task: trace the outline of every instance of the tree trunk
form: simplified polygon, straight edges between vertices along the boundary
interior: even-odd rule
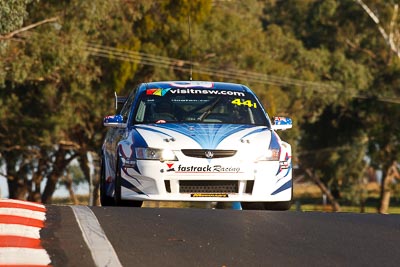
[[[12,175],[7,175],[7,182],[9,190],[9,198],[12,199],[26,200],[26,195],[28,191],[27,189],[27,185],[24,183],[23,178],[21,181],[20,177],[19,177]]]
[[[100,158],[98,154],[93,152],[91,153],[94,170],[94,172],[92,173],[92,177],[93,191],[93,196],[91,205],[94,206],[100,206],[100,197],[99,193],[100,181]]]
[[[61,146],[57,151],[55,157],[56,158],[53,166],[53,170],[47,178],[48,178],[44,191],[42,195],[42,203],[49,204],[52,202],[52,197],[56,189],[56,187],[58,180],[62,175],[63,172],[68,164],[69,164],[70,160],[66,160],[66,150],[64,150]]]
[[[43,152],[38,162],[38,166],[36,172],[33,173],[32,182],[32,183],[34,187],[33,189],[32,187],[28,197],[28,200],[34,202],[41,202],[41,183],[43,179],[46,166],[46,161],[44,158],[45,151],[41,151]]]
[[[16,172],[16,161],[18,161],[14,158],[12,159],[7,159],[7,180],[9,191],[9,198],[13,199],[26,200],[27,195],[28,191],[28,186],[26,182],[25,183],[27,172],[26,168],[24,166],[20,166],[20,170]]]
[[[89,185],[89,205],[91,205],[92,195],[92,191],[93,189],[90,176],[90,169],[89,162],[86,150],[85,150],[79,154],[79,158],[78,158],[80,165],[80,167],[83,173],[85,178]]]
[[[393,161],[391,165],[388,168],[385,175],[383,177],[381,184],[380,205],[378,211],[378,212],[382,214],[388,214],[388,210],[390,205],[391,189],[391,185],[394,179],[400,179],[400,174],[399,174],[396,161]]]
[[[42,203],[47,204],[51,204],[52,202],[52,197],[55,191],[58,180],[60,176],[59,177],[58,172],[54,171],[53,171],[49,177],[48,177],[44,191],[42,195]]]
[[[309,169],[306,169],[305,171],[313,181],[320,189],[322,193],[326,195],[328,200],[331,204],[332,208],[333,211],[336,212],[340,211],[341,209],[339,204],[335,198],[329,190],[321,180]]]
[[[81,153],[79,158],[80,166],[89,185],[89,205],[96,206],[100,206],[99,193],[99,178],[100,174],[99,157],[96,153],[90,152],[84,151],[86,152]],[[90,153],[90,158],[88,157],[88,153]]]
[[[72,179],[69,173],[67,173],[67,174],[64,178],[65,180],[65,184],[70,196],[70,198],[73,204],[76,205],[78,204],[78,200],[74,192],[73,187],[72,188],[73,183]]]

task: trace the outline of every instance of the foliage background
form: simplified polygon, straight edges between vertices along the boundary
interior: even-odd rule
[[[286,115],[293,118],[294,129],[283,133],[283,138],[293,145],[297,179],[307,179],[317,184],[338,210],[344,201],[359,203],[365,200],[356,192],[365,179],[374,180],[374,170],[380,170],[384,181],[380,198],[389,191],[399,157],[399,90],[400,76],[398,7],[395,1],[360,0],[306,0],[267,1],[255,0],[244,1],[200,0],[131,1],[113,0],[72,1],[0,0],[0,162],[3,174],[7,179],[10,197],[50,203],[58,183],[67,177],[72,163],[78,164],[94,192],[93,203],[97,198],[97,160],[105,130],[101,125],[102,117],[113,112],[113,91],[121,95],[128,94],[136,83],[159,80],[188,80],[192,72],[193,80],[211,80],[243,83],[251,87],[260,97],[270,115]],[[380,17],[378,24],[366,10],[363,5]],[[39,188],[45,182],[45,189]]]

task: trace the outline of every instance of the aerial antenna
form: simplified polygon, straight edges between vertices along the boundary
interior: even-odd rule
[[[191,35],[191,22],[190,18],[191,8],[191,4],[189,3],[190,4],[189,11],[188,19],[189,33],[189,53],[190,75],[190,81],[192,81],[192,71],[193,73],[192,66],[192,52]]]

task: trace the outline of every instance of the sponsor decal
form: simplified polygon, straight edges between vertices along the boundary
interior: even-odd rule
[[[219,95],[238,96],[245,96],[245,93],[236,91],[219,90],[199,89],[189,88],[181,89],[177,88],[179,89],[171,89],[168,91],[172,94],[202,94],[207,95],[205,94],[214,95]]]
[[[183,87],[185,88],[178,88],[174,89],[168,88],[162,89],[164,88],[157,88],[147,89],[146,91],[146,95],[163,96],[169,92],[169,93],[174,94],[195,94],[214,95],[218,95],[239,96],[245,96],[245,93],[236,91],[218,90],[203,89],[189,88]],[[248,102],[246,102],[245,105],[248,105]]]
[[[193,193],[192,192],[191,197],[197,198],[195,197],[213,197],[228,198],[229,196],[228,194],[224,193]]]
[[[212,82],[210,86],[198,86],[191,84],[187,86],[179,86],[175,84],[171,84],[175,87],[181,87],[179,88],[151,88],[146,90],[146,95],[163,96],[168,93],[182,95],[189,94],[212,95],[220,95],[241,96],[245,96],[245,93],[241,92],[234,91],[220,90],[215,90],[211,89],[212,87]],[[237,99],[235,104],[240,105],[249,105],[253,106],[253,103],[249,102],[251,100],[247,100],[242,103],[242,102],[239,103]],[[200,89],[202,88],[211,88],[209,89]],[[194,88],[188,88],[190,87],[196,87]]]
[[[123,163],[123,167],[128,168],[135,168],[136,166],[136,160],[132,160],[126,159]]]
[[[286,175],[285,176],[288,174],[291,168],[291,155],[290,157],[288,153],[286,153],[285,158],[285,160],[283,161],[279,161],[279,167],[278,171],[276,175],[278,175],[281,171],[286,170],[288,170]]]
[[[254,101],[254,103],[250,100],[245,100],[241,101],[243,100],[237,98],[237,99],[232,100],[231,103],[238,106],[246,106],[250,108],[257,108],[257,105]]]
[[[175,172],[180,173],[239,173],[240,171],[240,167],[231,167],[233,166],[226,167],[221,165],[217,165],[197,166],[183,166],[180,164]]]
[[[173,167],[174,164],[172,163],[167,163],[167,165],[168,169],[166,171],[168,172],[175,171],[175,169]]]
[[[280,161],[279,164],[281,170],[284,169],[288,169],[289,167],[289,162],[287,161]]]
[[[238,173],[240,172],[240,168],[238,167],[224,167],[220,165],[214,165],[213,167],[213,171],[216,172],[231,172]]]
[[[171,88],[164,89],[158,88],[154,88],[156,89],[147,89],[146,91],[146,95],[147,95],[164,96],[170,89]]]

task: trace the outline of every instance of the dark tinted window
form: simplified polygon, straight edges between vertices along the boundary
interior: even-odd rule
[[[132,104],[134,100],[137,90],[137,88],[134,90],[133,90],[127,98],[125,103],[124,104],[119,113],[120,114],[123,116],[125,122],[127,119],[132,106]]]
[[[244,92],[228,91],[205,91],[205,93],[201,93],[196,94],[190,93],[190,90],[183,91],[175,90],[171,90],[162,96],[151,94],[144,92],[141,96],[133,119],[135,123],[165,123],[172,122],[219,123],[240,124],[267,125],[267,120],[262,108],[253,96]],[[211,94],[206,92],[217,92]]]

